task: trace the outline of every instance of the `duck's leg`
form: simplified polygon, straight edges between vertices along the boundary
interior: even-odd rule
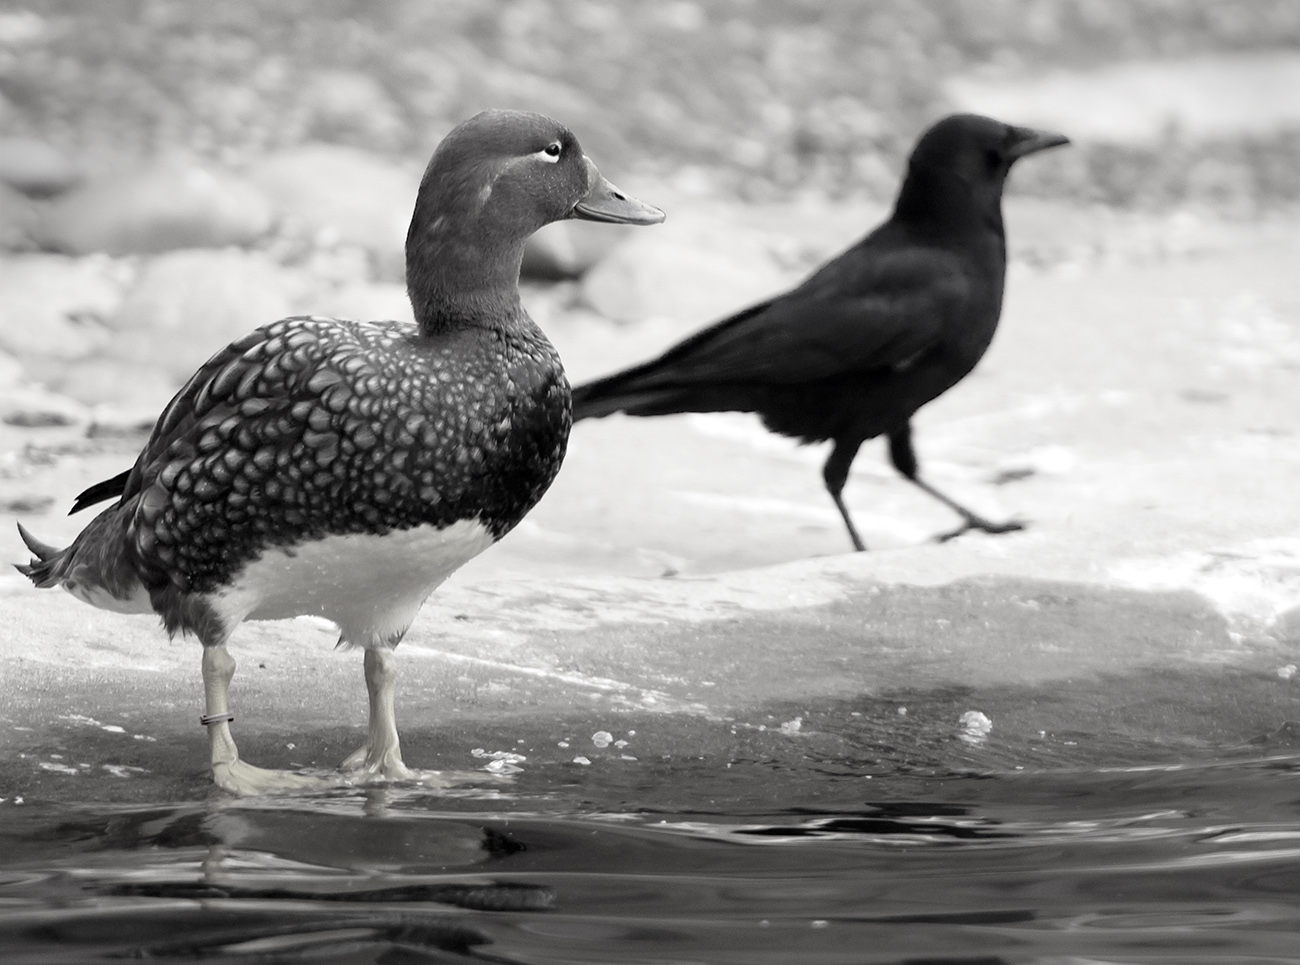
[[[255,767],[241,760],[229,725],[233,718],[228,709],[228,691],[237,664],[222,642],[214,645],[204,644],[202,662],[206,712],[201,721],[208,727],[211,765],[214,782],[223,789],[240,795],[263,793],[269,791],[299,789],[319,786],[322,782],[318,779],[286,771],[269,770]]]
[[[400,742],[395,717],[395,686],[397,673],[395,652],[387,647],[365,649],[364,668],[369,704],[368,736],[365,745],[347,758],[340,767],[353,779],[364,781],[377,779],[398,780],[420,779],[421,775],[406,767],[401,758]]]

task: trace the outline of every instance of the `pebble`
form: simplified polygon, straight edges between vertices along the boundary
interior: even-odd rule
[[[961,739],[970,743],[983,743],[994,728],[990,718],[980,711],[968,710],[962,714],[958,722],[960,730],[958,735]]]

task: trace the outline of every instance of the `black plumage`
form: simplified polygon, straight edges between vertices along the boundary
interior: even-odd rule
[[[624,195],[602,178],[570,132],[548,117],[514,112],[485,112],[455,128],[438,147],[421,182],[407,239],[407,280],[417,325],[298,316],[270,323],[221,350],[199,369],[165,409],[132,468],[81,493],[73,511],[115,498],[66,549],[55,549],[19,529],[36,559],[17,568],[41,587],[60,585],[97,607],[158,613],[169,632],[194,633],[202,640],[214,777],[231,791],[256,791],[298,783],[241,763],[228,729],[226,689],[234,669],[224,644],[240,620],[318,614],[339,623],[342,643],[366,648],[366,678],[371,697],[370,738],[344,766],[364,776],[405,777],[393,717],[391,652],[428,594],[451,572],[514,527],[545,492],[561,466],[571,423],[569,389],[558,355],[521,305],[517,284],[524,242],[540,226],[566,217],[646,225],[663,220],[662,212]]]
[[[865,549],[841,496],[851,463],[863,441],[887,434],[891,460],[902,475],[962,515],[965,526],[995,533],[1021,528],[1021,523],[991,523],[937,491],[920,477],[909,424],[914,413],[968,375],[990,345],[1001,312],[1006,260],[1001,198],[1007,173],[1017,158],[1068,142],[1063,135],[1003,124],[977,115],[954,115],[934,124],[917,142],[891,218],[789,292],[753,306],[690,337],[653,360],[573,389],[574,420],[622,412],[639,417],[691,412],[742,411],[757,413],[769,430],[807,442],[833,441],[822,475],[857,550]]]

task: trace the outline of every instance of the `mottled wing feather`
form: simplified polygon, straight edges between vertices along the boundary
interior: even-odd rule
[[[409,325],[298,318],[276,322],[235,343],[204,366],[165,411],[133,473],[135,503],[127,539],[146,585],[171,584],[184,591],[210,591],[269,545],[285,546],[330,534],[375,533],[427,523],[443,526],[464,518],[484,518],[499,537],[535,502],[557,470],[568,425],[567,394],[557,359],[516,351],[522,361],[511,367],[512,350],[501,333],[475,332],[427,343]],[[533,486],[509,493],[504,485],[530,473]]]
[[[156,476],[158,464],[173,443],[184,435],[202,408],[205,388],[212,380],[214,375],[239,360],[248,349],[270,337],[274,328],[297,319],[287,319],[255,330],[217,352],[195,372],[169,403],[160,415],[144,447],[128,475],[120,492],[124,501],[132,499],[139,494],[147,479]]]
[[[250,346],[267,337],[267,328],[261,328],[222,349],[199,368],[181,389],[159,416],[143,449],[132,468],[95,484],[78,494],[69,512],[69,516],[103,501],[116,497],[129,500],[140,492],[145,470],[158,459],[174,438],[183,433],[196,406],[196,396],[215,374],[237,358]]]

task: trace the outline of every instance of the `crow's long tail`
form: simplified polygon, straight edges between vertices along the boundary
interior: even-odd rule
[[[707,383],[674,379],[671,370],[661,369],[653,362],[573,388],[573,420],[604,417],[619,411],[634,416],[659,416],[691,412],[754,411],[759,403],[760,390],[756,387],[725,382]]]

